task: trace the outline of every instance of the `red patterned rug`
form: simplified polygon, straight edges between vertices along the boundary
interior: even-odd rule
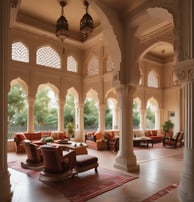
[[[98,174],[95,174],[94,169],[81,173],[77,176],[72,179],[68,179],[62,182],[48,183],[44,183],[54,188],[63,193],[66,198],[72,202],[82,202],[86,201],[103,193],[109,191],[122,185],[137,178],[136,176],[131,176],[118,173],[118,172],[99,167],[98,170]],[[8,163],[8,167],[13,169],[27,174],[27,175],[36,179],[38,179],[40,171],[33,171],[28,169],[24,169],[20,167],[20,162],[16,161],[13,161]]]
[[[151,196],[143,200],[142,202],[153,202],[157,200],[167,194],[173,190],[177,188],[178,185],[177,184],[174,184],[170,185],[161,190],[157,192]]]

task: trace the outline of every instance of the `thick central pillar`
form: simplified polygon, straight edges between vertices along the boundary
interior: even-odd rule
[[[135,89],[135,87],[126,85],[125,86],[121,86],[118,90],[119,98],[119,105],[120,103],[119,110],[120,108],[119,115],[119,128],[120,132],[119,147],[119,151],[116,157],[114,167],[115,167],[122,170],[130,172],[139,170],[139,165],[137,165],[136,157],[133,151],[133,126],[132,122],[133,102],[133,97]]]
[[[1,43],[0,50],[1,54],[0,65],[0,98],[1,96],[0,103],[0,108],[1,106],[0,115],[0,201],[4,202],[9,201],[11,201],[12,194],[11,190],[10,179],[10,175],[8,170],[7,161],[7,136],[8,132],[7,128],[8,120],[7,114],[8,110],[8,79],[7,81],[8,75],[8,70],[9,52],[10,46],[8,42],[8,38],[9,34],[8,30],[10,21],[9,20],[9,11],[10,1],[9,1],[4,0],[0,1],[0,34],[0,45]]]
[[[181,202],[193,202],[194,198],[194,144],[194,109],[193,105],[194,101],[194,73],[193,75],[194,69],[194,59],[189,59],[178,64],[176,72],[179,79],[182,83],[183,93],[184,117],[184,123],[185,127],[184,132],[185,136],[184,137],[184,152],[183,169],[181,174],[181,178],[179,186],[179,197]]]

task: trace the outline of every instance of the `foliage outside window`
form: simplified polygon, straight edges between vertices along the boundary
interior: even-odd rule
[[[84,127],[89,130],[96,130],[98,127],[98,112],[96,107],[95,104],[94,100],[87,99],[85,102],[84,107]]]
[[[133,129],[139,129],[140,127],[140,114],[138,109],[138,105],[137,102],[134,102],[133,105]]]
[[[12,138],[13,133],[15,132],[22,131],[26,131],[27,119],[27,108],[26,94],[24,90],[21,85],[17,84],[12,86],[11,87],[10,91],[8,94],[8,138]]]
[[[50,105],[51,99],[51,97],[49,97],[49,93],[50,89],[48,88],[40,88],[37,93],[36,97],[35,106],[35,111],[34,115],[35,121],[35,126],[36,130],[45,130],[45,128],[52,128],[52,130],[56,130],[57,128],[58,121],[57,116],[57,106],[52,106]]]
[[[149,129],[154,129],[155,127],[155,113],[151,107],[152,106],[148,106],[146,112],[146,128]]]

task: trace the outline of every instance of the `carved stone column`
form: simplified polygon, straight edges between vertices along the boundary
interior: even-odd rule
[[[104,131],[105,129],[105,110],[106,106],[107,105],[103,104],[100,103],[98,107],[99,112],[98,121],[98,130],[100,131]]]
[[[179,79],[182,83],[183,92],[184,114],[184,126],[185,124],[184,135],[185,133],[184,140],[185,144],[184,145],[184,151],[183,170],[182,170],[180,182],[179,187],[179,197],[181,202],[193,202],[194,196],[193,188],[194,186],[194,132],[194,109],[193,105],[194,101],[194,59],[189,59],[179,63],[176,68],[176,74]]]
[[[1,1],[0,2],[0,16],[1,14],[0,23],[0,45],[1,43],[0,50],[1,54],[0,65],[0,98],[1,96],[0,103],[0,108],[1,106],[0,115],[0,168],[0,201],[4,202],[5,201],[11,201],[12,191],[11,193],[10,176],[7,166],[7,131],[8,133],[7,126],[7,121],[8,119],[7,114],[8,110],[7,106],[8,100],[8,84],[7,80],[8,76],[8,71],[9,49],[8,38],[9,34],[8,30],[10,21],[9,20],[9,3],[10,1],[3,0]]]
[[[30,132],[34,132],[34,108],[35,98],[31,97],[28,97],[28,110],[27,125],[27,131]]]
[[[61,99],[59,99],[58,102],[58,130],[60,131],[64,131],[64,110],[65,100]]]
[[[116,157],[114,167],[130,172],[131,171],[135,171],[139,170],[139,165],[137,165],[136,157],[133,151],[133,126],[132,122],[133,102],[133,97],[135,89],[135,87],[126,85],[122,86],[118,89],[117,89],[119,96],[119,105],[120,103],[119,110],[120,108],[119,115],[119,128],[120,132],[119,145],[119,151]]]
[[[141,130],[145,130],[146,128],[146,110],[145,109],[141,109],[140,112],[140,128]]]
[[[77,125],[78,123],[77,128],[79,132],[80,130],[80,134],[76,134],[78,135],[78,139],[81,141],[84,141],[84,105],[83,103],[79,103],[78,106],[78,120]]]
[[[112,129],[118,129],[118,112],[119,108],[118,110],[118,104],[115,104],[113,108],[113,113],[112,117],[113,115],[112,120]]]
[[[159,130],[160,128],[160,111],[161,110],[157,109],[155,111],[155,129]]]

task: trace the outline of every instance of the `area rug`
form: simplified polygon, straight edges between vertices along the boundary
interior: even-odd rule
[[[143,200],[142,202],[153,202],[157,200],[167,194],[173,190],[177,188],[178,185],[177,184],[174,184],[170,185],[161,190],[157,192],[151,196]]]
[[[72,202],[83,202],[88,200],[99,195],[116,188],[124,184],[137,178],[136,176],[130,176],[126,174],[122,174],[105,168],[99,167],[98,170],[98,174],[94,173],[94,169],[81,173],[80,173],[72,179],[68,179],[62,182],[53,183],[49,182],[45,182],[43,183],[57,190],[58,191],[63,193],[65,197],[66,198]],[[16,161],[8,163],[8,167],[18,171],[24,173],[33,178],[38,179],[40,171],[32,171],[28,169],[24,169],[20,167],[20,162]]]

